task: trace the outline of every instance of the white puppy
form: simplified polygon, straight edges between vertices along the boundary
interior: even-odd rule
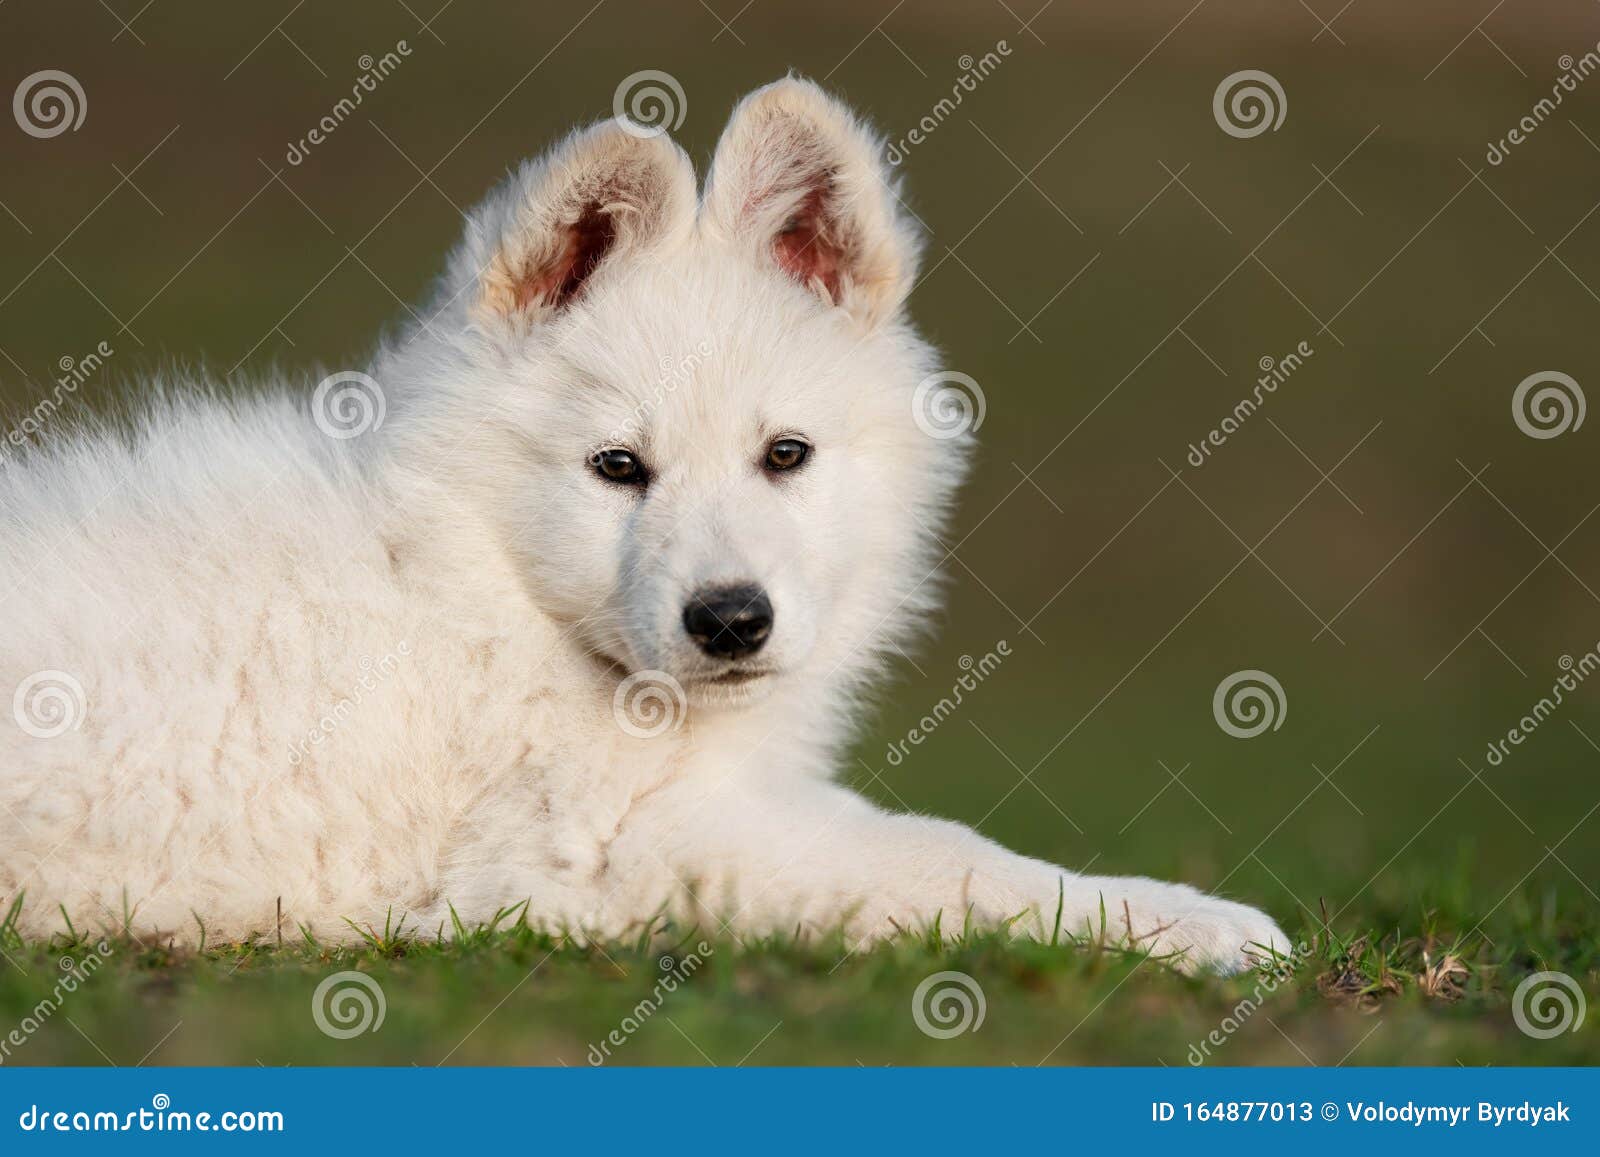
[[[751,94],[732,115],[701,197],[687,155],[667,138],[615,121],[578,132],[521,170],[475,212],[422,323],[380,349],[363,372],[333,375],[306,408],[301,386],[228,403],[192,383],[167,384],[134,431],[81,433],[0,460],[0,688],[16,697],[0,731],[0,897],[23,897],[19,929],[34,936],[73,923],[216,941],[302,925],[320,937],[350,937],[348,924],[480,922],[524,901],[529,920],[600,937],[636,930],[661,912],[725,921],[736,933],[840,928],[862,940],[936,920],[1047,936],[1100,929],[1196,967],[1242,968],[1249,945],[1289,948],[1283,933],[1261,912],[1177,884],[1080,875],[1010,852],[956,823],[888,813],[831,782],[857,706],[889,650],[930,615],[936,538],[963,473],[964,439],[930,435],[916,387],[940,367],[904,314],[918,249],[868,130],[816,86],[791,78]]]

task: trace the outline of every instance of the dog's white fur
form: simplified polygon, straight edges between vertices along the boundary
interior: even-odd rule
[[[1001,927],[1045,937],[1108,927],[1155,952],[1183,952],[1186,967],[1242,968],[1248,945],[1289,946],[1265,914],[1176,884],[1075,874],[1007,851],[957,823],[887,813],[830,781],[854,711],[889,648],[929,616],[935,540],[963,471],[964,439],[931,438],[913,421],[912,391],[938,365],[904,314],[918,249],[868,130],[814,85],[790,78],[753,93],[734,111],[702,199],[682,149],[611,121],[575,134],[518,172],[474,214],[423,322],[380,349],[367,369],[384,392],[385,422],[358,438],[332,439],[311,419],[299,387],[228,402],[189,382],[168,383],[133,430],[85,431],[0,460],[0,590],[5,591],[0,686],[8,694],[39,671],[68,672],[84,689],[77,726],[43,739],[0,715],[0,898],[24,896],[19,930],[38,936],[71,921],[181,938],[236,939],[298,925],[329,939],[403,915],[412,928],[482,922],[524,899],[529,920],[601,937],[634,931],[661,912],[726,919],[737,933],[840,928],[860,940],[922,925]],[[776,614],[754,681],[717,684],[728,664],[700,653],[680,624],[685,600],[704,583],[762,583]],[[653,472],[643,491],[599,478],[588,456],[608,444],[635,449]],[[759,467],[768,441],[787,434],[815,447],[798,472],[771,476]],[[642,671],[667,690],[655,703],[615,699],[623,677]]]

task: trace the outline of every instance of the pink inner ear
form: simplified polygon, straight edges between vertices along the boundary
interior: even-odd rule
[[[836,304],[840,301],[840,286],[844,256],[843,249],[828,229],[829,221],[826,210],[826,188],[817,188],[808,194],[773,244],[774,255],[780,266],[803,284],[809,286],[820,283],[830,301]]]
[[[564,305],[573,300],[616,242],[616,227],[612,216],[596,205],[587,208],[568,229],[564,247],[555,260],[539,266],[526,268],[516,284],[515,303],[519,310],[533,306],[550,307]]]

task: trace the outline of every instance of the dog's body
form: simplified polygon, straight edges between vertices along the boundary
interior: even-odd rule
[[[1185,951],[1188,966],[1241,967],[1248,946],[1289,946],[1270,919],[1249,908],[1155,880],[1082,877],[1008,852],[955,823],[885,813],[829,781],[853,713],[885,650],[929,614],[937,531],[963,473],[964,438],[933,437],[913,418],[913,392],[936,364],[903,315],[916,252],[864,129],[815,87],[791,79],[755,93],[734,114],[701,201],[687,157],[667,140],[612,122],[573,137],[511,180],[475,216],[424,322],[378,353],[369,369],[386,413],[356,438],[328,436],[352,399],[320,393],[316,421],[287,390],[244,404],[171,389],[134,435],[82,436],[0,462],[1,686],[18,694],[0,735],[0,897],[25,896],[18,927],[31,935],[74,923],[226,940],[298,925],[324,938],[403,917],[412,928],[482,923],[524,900],[529,920],[601,937],[635,931],[663,911],[725,919],[736,932],[839,928],[862,939],[942,920],[1049,935],[1101,924],[1156,952]]]

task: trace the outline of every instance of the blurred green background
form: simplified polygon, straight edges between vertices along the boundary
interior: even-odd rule
[[[1512,419],[1512,391],[1532,373],[1555,370],[1600,389],[1600,79],[1590,77],[1497,166],[1485,156],[1600,38],[1600,9],[1585,0],[1488,10],[1435,0],[1407,5],[1163,0],[1137,5],[921,0],[529,4],[422,1],[223,6],[171,0],[55,4],[14,0],[0,8],[0,77],[8,91],[40,68],[71,72],[88,99],[82,128],[47,140],[0,128],[0,400],[8,429],[51,388],[61,362],[108,342],[116,353],[65,405],[59,421],[118,405],[140,379],[174,362],[201,365],[242,389],[258,371],[350,364],[423,293],[472,203],[509,167],[577,123],[608,116],[623,78],[646,68],[671,73],[685,92],[679,139],[703,165],[735,99],[791,68],[826,83],[898,140],[952,92],[972,56],[1010,52],[900,164],[907,200],[930,231],[914,316],[987,400],[979,465],[950,540],[951,601],[936,642],[901,664],[847,776],[885,802],[966,820],[1016,849],[1076,867],[1177,877],[1262,905],[1294,927],[1320,908],[1415,923],[1429,908],[1488,917],[1505,905],[1559,914],[1600,912],[1600,682],[1582,688],[1498,767],[1484,754],[1600,636],[1599,418],[1550,440],[1527,437]],[[1287,696],[1281,727],[1247,741],[1225,734],[1211,713],[1217,684],[1242,668],[1271,672]],[[1281,127],[1243,140],[1218,128],[1212,97],[1223,77],[1247,68],[1270,72],[1287,97]],[[885,754],[956,682],[960,655],[981,656],[1003,638],[1014,652],[947,723],[896,766]],[[1262,357],[1280,358],[1305,341],[1315,352],[1201,468],[1185,457],[1251,391]],[[403,39],[411,53],[302,164],[284,158],[366,69]]]

